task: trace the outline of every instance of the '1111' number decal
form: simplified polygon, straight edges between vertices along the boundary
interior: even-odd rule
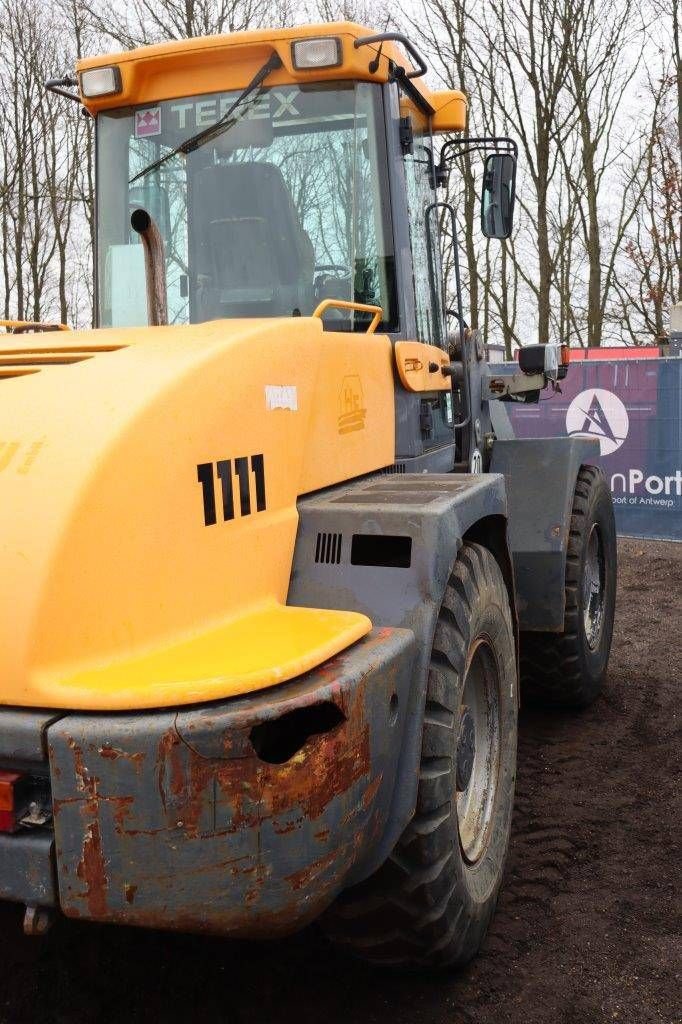
[[[215,525],[217,521],[216,492],[215,481],[217,476],[221,486],[222,498],[222,517],[225,522],[235,518],[235,510],[234,477],[238,483],[239,514],[244,517],[252,512],[250,482],[250,471],[253,475],[255,482],[256,511],[262,511],[266,509],[264,457],[261,453],[247,457],[241,457],[234,460],[221,460],[215,463],[205,463],[197,465],[197,478],[202,487],[203,498],[204,520],[206,526]]]

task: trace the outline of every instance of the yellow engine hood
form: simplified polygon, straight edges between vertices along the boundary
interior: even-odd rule
[[[0,347],[0,704],[103,710],[177,705],[244,693],[295,677],[368,632],[370,621],[355,613],[285,607],[297,526],[296,496],[392,463],[394,455],[393,391],[390,342],[385,338],[323,332],[319,319],[222,321],[196,326],[80,332],[63,335],[8,336]]]

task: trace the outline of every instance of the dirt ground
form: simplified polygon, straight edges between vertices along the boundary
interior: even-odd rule
[[[680,697],[682,693],[679,651],[682,616],[682,545],[623,540],[620,545],[620,593],[609,681],[604,696],[587,712],[562,717],[524,710],[521,716],[519,774],[510,860],[498,911],[481,956],[460,975],[443,979],[378,973],[334,954],[314,930],[277,944],[253,945],[61,922],[45,940],[25,939],[21,933],[19,908],[0,907],[0,1020],[5,1024],[72,1024],[180,1021],[229,1024],[356,1024],[596,1024],[621,1020],[627,1024],[675,1024],[682,1020]]]

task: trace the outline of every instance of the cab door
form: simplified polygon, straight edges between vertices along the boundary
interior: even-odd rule
[[[401,103],[401,143],[407,205],[412,284],[414,295],[417,341],[446,351],[447,345],[443,276],[440,245],[438,208],[433,207],[437,200],[432,140],[429,130],[417,113],[409,113],[410,105],[403,99]],[[427,450],[453,443],[453,410],[451,389],[421,398],[420,425],[424,449]]]

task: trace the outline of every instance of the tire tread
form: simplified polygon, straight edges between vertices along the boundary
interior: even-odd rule
[[[582,671],[580,655],[579,580],[582,551],[591,498],[597,488],[606,486],[602,471],[595,466],[583,465],[579,471],[575,489],[568,535],[565,583],[565,610],[564,629],[562,633],[523,633],[521,638],[520,661],[522,698],[526,702],[561,708],[579,708],[588,706],[594,700],[601,688],[601,682],[587,677]]]
[[[494,592],[494,602],[504,608],[513,637],[508,597],[502,575],[492,554],[480,545],[464,544],[448,584],[438,621],[428,676],[416,812],[386,863],[369,879],[345,893],[327,913],[322,924],[331,940],[366,960],[387,965],[442,967],[467,962],[475,952],[485,932],[479,920],[473,917],[457,893],[458,879],[453,867],[454,850],[452,831],[457,829],[451,796],[454,792],[455,758],[443,748],[441,736],[447,731],[449,743],[457,712],[443,703],[445,678],[449,695],[457,692],[459,673],[453,662],[461,666],[465,664],[469,630],[461,626],[471,618],[473,605],[482,600],[482,590]],[[448,655],[434,645],[447,636]],[[492,916],[496,894],[485,922]]]

